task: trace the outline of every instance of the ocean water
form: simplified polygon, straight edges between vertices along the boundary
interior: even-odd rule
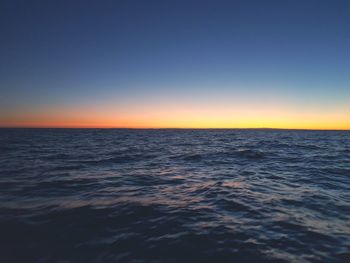
[[[241,130],[138,130],[116,129],[0,129],[0,262],[223,262],[350,262],[350,131]]]

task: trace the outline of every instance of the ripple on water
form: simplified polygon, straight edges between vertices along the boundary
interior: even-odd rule
[[[0,129],[0,194],[0,262],[7,262],[247,262],[349,262],[350,240],[350,165],[350,132],[341,131],[209,130],[163,130],[35,129]]]

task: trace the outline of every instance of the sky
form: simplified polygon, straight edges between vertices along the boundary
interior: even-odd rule
[[[1,0],[0,5],[0,127],[96,127],[165,128],[273,128],[318,129],[350,129],[350,1],[332,0],[277,0],[213,1],[169,0],[157,1],[131,0],[69,1]]]

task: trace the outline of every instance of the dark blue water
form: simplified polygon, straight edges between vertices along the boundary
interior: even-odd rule
[[[80,129],[1,129],[0,137],[0,262],[350,262],[350,132],[342,131],[219,130],[152,130]]]

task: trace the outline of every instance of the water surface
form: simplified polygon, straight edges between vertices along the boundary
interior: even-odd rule
[[[350,131],[229,130],[141,130],[107,129],[0,129],[0,262],[7,262],[350,262]]]

